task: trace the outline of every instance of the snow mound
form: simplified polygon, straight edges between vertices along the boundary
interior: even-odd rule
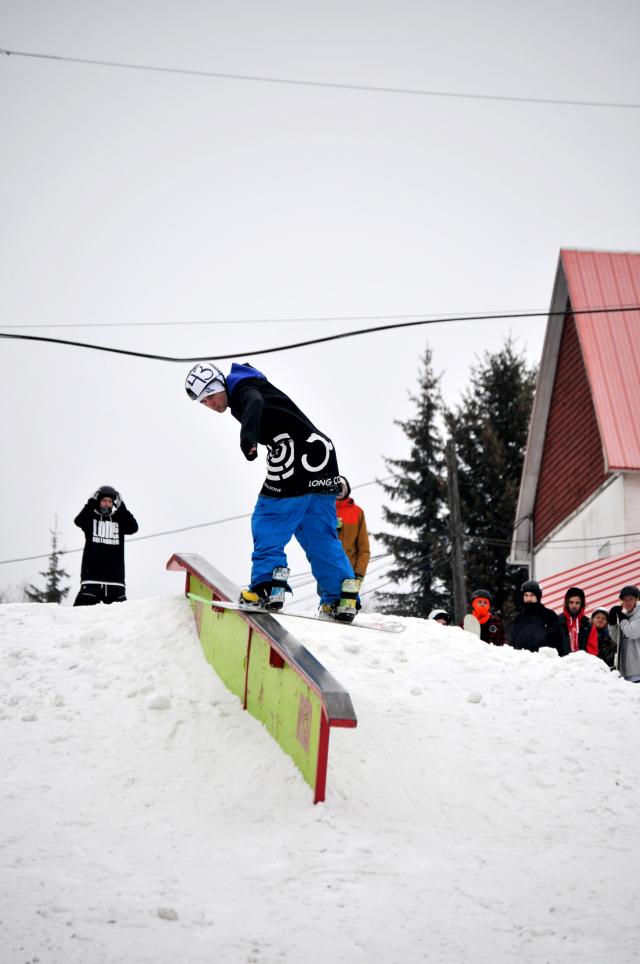
[[[180,596],[87,609],[31,605],[0,605],[0,756],[2,764],[0,839],[0,945],[3,964],[19,964],[36,958],[55,964],[122,962],[326,962],[567,962],[636,961],[640,888],[634,844],[640,793],[635,757],[640,691],[582,652],[562,659],[492,648],[460,630],[410,618],[399,636],[299,620],[281,620],[350,692],[359,719],[356,731],[332,730],[326,804],[314,808],[311,789],[261,725],[246,713],[203,659],[189,604]]]

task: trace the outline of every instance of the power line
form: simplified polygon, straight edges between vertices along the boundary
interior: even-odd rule
[[[0,54],[17,57],[121,69],[215,79],[312,88],[409,96],[534,104],[545,105],[599,108],[630,109],[640,109],[639,103],[578,100],[574,99],[533,97],[497,94],[490,94],[416,88],[407,88],[286,78],[150,65],[11,50],[0,48]]]
[[[556,546],[568,548],[573,548],[582,546],[589,547],[591,544],[596,545],[605,541],[618,541],[633,537],[640,536],[640,532],[632,532],[580,538],[582,537],[575,537],[567,539],[551,539],[540,544],[540,548],[545,548],[548,546]],[[511,539],[507,540],[494,539],[477,536],[466,535],[464,540],[468,541],[479,542],[485,544],[499,546],[509,546],[513,543]]]
[[[253,513],[245,513],[206,522],[148,534],[140,536],[127,537],[127,544],[157,538],[168,535],[180,533],[222,524],[228,522],[250,518]],[[23,557],[0,560],[0,565],[24,562],[47,558],[52,554],[50,552]],[[353,485],[352,490],[361,488],[387,481],[393,476],[388,476],[381,479],[376,479],[363,483]],[[83,551],[84,547],[77,547],[72,549],[59,551],[60,556],[78,553]],[[380,558],[378,555],[373,558]]]
[[[297,324],[306,323],[368,321],[408,319],[419,319],[427,317],[441,317],[422,312],[421,313],[377,315],[346,315],[307,317],[288,317],[225,319],[190,321],[117,322],[72,322],[54,323],[0,324],[0,328],[13,330],[18,329],[99,328],[142,327],[180,327],[252,324]],[[462,312],[443,313],[442,317],[455,318]],[[493,313],[489,312],[482,317],[491,318]]]
[[[419,326],[460,322],[496,320],[511,320],[541,317],[549,318],[555,316],[612,314],[624,312],[640,312],[640,304],[623,307],[608,307],[554,311],[517,312],[487,315],[472,315],[423,319],[373,327],[340,333],[264,349],[252,350],[245,348],[241,350],[221,355],[216,352],[202,352],[195,356],[180,357],[160,355],[62,339],[47,337],[0,332],[0,338],[55,344],[111,353],[133,357],[177,363],[192,363],[205,358],[214,358],[219,361],[228,360],[244,355],[245,357],[271,354],[363,335]]]

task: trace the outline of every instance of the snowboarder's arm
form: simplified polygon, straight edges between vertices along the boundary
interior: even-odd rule
[[[264,399],[259,390],[252,386],[244,388],[242,402],[240,444],[241,449],[247,460],[254,460],[257,456],[257,447],[261,421],[264,408]]]

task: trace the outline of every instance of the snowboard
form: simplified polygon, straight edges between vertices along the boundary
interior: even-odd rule
[[[188,598],[217,608],[244,613],[257,617],[265,616],[299,618],[320,622],[326,625],[336,626],[341,628],[367,630],[398,634],[404,632],[406,627],[398,622],[383,623],[379,622],[373,625],[367,625],[351,622],[343,622],[330,619],[326,620],[314,615],[290,612],[283,609],[278,611],[271,611],[251,606],[244,606],[239,603],[233,603],[225,601],[211,600],[192,593],[187,593]]]
[[[468,614],[464,616],[463,625],[463,629],[468,632],[472,633],[481,638],[481,626],[477,618],[472,614]]]

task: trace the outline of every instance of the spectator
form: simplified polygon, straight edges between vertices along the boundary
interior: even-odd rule
[[[346,477],[340,475],[341,485],[341,490],[336,500],[337,526],[338,536],[345,552],[353,568],[355,577],[361,583],[366,573],[370,557],[370,546],[364,512],[350,496],[350,486]]]
[[[451,622],[451,617],[449,613],[444,610],[440,609],[433,609],[429,614],[428,620],[433,620],[445,626],[449,626]]]
[[[81,586],[73,606],[83,606],[126,601],[124,550],[124,538],[138,531],[138,523],[127,508],[118,492],[111,486],[101,486],[90,498],[73,522],[84,531],[85,541],[81,567]]]
[[[627,585],[622,588],[620,595],[621,605],[613,607],[609,613],[609,622],[612,637],[617,646],[617,667],[621,675],[630,682],[640,682],[640,607],[637,602],[640,597],[640,591],[637,586]]]
[[[552,611],[544,607],[541,602],[542,590],[538,582],[532,581],[525,581],[521,587],[522,602],[521,610],[515,617],[511,633],[511,645],[516,649],[525,649],[535,653],[542,647],[554,648],[560,654],[561,644],[558,616]]]
[[[598,655],[598,636],[597,631],[585,614],[586,603],[584,590],[577,587],[572,587],[566,591],[563,611],[559,618],[561,645],[560,655],[564,656],[579,650],[583,650],[593,655]]]
[[[484,589],[478,589],[471,594],[471,612],[480,625],[480,638],[487,643],[499,646],[504,645],[507,641],[503,623],[501,618],[491,612],[492,598],[491,593]]]
[[[601,608],[596,608],[593,612],[591,618],[591,622],[597,633],[598,637],[598,656],[612,669],[615,663],[616,646],[609,632],[608,625],[608,610]]]

